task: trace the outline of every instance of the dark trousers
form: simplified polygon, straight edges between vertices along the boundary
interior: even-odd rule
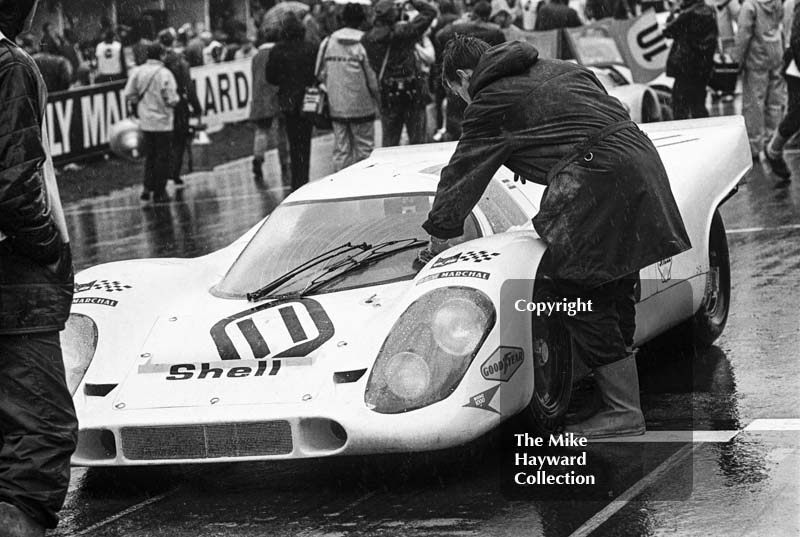
[[[185,127],[182,127],[173,131],[172,136],[172,149],[171,162],[169,174],[169,178],[174,179],[180,179],[183,165],[184,156],[189,140]]]
[[[634,273],[617,280],[593,287],[584,286],[581,281],[545,278],[537,278],[536,285],[540,288],[547,286],[547,294],[557,301],[562,299],[575,300],[579,298],[584,302],[592,301],[591,311],[577,312],[573,317],[562,313],[561,318],[572,342],[572,348],[588,367],[593,368],[607,365],[626,358],[634,341],[635,319],[636,287],[639,281],[638,273]]]
[[[778,131],[781,136],[788,140],[790,138],[800,130],[800,79],[787,76],[788,102],[787,111],[778,127]]]
[[[58,513],[65,499],[69,482],[70,470],[69,462],[76,445],[78,426],[71,396],[67,388],[58,332],[48,332],[22,335],[0,335],[0,433],[3,437],[0,452],[0,500],[13,504],[46,527],[56,527]]]
[[[158,193],[164,191],[169,177],[172,158],[172,142],[173,132],[169,131],[161,132],[143,131],[143,152],[145,156],[144,183],[144,190]]]
[[[381,113],[382,135],[382,147],[389,147],[399,145],[404,124],[407,130],[410,144],[420,144],[425,142],[426,134],[426,112],[424,106],[411,104],[407,106],[399,106],[395,108],[384,109]]]
[[[309,178],[311,149],[311,141],[313,125],[309,120],[299,114],[291,114],[287,113],[285,116],[286,128],[289,144],[290,162],[291,160],[292,191],[308,183]]]
[[[706,82],[682,77],[676,77],[674,83],[672,91],[672,100],[673,116],[675,120],[709,117],[709,113],[705,105],[706,97]]]

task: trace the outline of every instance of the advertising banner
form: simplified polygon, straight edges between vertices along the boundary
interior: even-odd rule
[[[124,92],[125,80],[103,84],[99,84],[51,94],[48,100],[46,115],[47,128],[50,135],[51,152],[55,163],[62,164],[108,151],[108,137],[111,126],[126,116]],[[241,121],[248,119],[251,99],[251,59],[240,60],[191,68],[191,74],[203,112],[203,121],[210,126]]]

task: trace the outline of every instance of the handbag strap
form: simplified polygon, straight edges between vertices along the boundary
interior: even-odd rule
[[[141,101],[144,96],[148,91],[154,79],[160,72],[164,67],[159,67],[161,68],[157,69],[149,79],[143,91],[137,95],[137,104]]]
[[[382,65],[379,76],[378,77],[378,82],[382,82],[385,71],[387,65],[390,52],[391,48],[391,41],[388,46],[383,60]]]
[[[330,42],[330,37],[326,37],[323,44],[321,54],[318,56],[315,68],[315,79],[319,80],[318,79],[322,64],[325,62],[325,57],[329,42]]]

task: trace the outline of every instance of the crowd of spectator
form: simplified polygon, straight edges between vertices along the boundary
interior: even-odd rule
[[[167,178],[180,183],[180,168],[188,134],[188,118],[201,112],[188,72],[190,67],[253,57],[251,119],[254,129],[253,177],[263,179],[264,151],[269,147],[279,148],[281,181],[294,189],[308,181],[313,123],[301,112],[305,88],[319,84],[327,96],[334,139],[333,162],[337,171],[369,156],[375,142],[374,119],[381,120],[383,146],[398,145],[404,132],[410,144],[459,138],[464,102],[450,97],[441,80],[441,52],[456,34],[478,37],[491,45],[526,37],[526,32],[575,27],[606,17],[624,19],[637,15],[645,6],[671,10],[664,33],[674,41],[667,65],[667,74],[674,77],[673,106],[675,119],[706,117],[707,84],[712,75],[715,54],[725,53],[742,68],[743,106],[754,158],[761,156],[777,169],[783,164],[779,152],[782,138],[775,135],[786,100],[784,51],[789,39],[794,0],[742,0],[681,0],[670,6],[659,0],[535,0],[375,0],[371,4],[311,1],[306,7],[296,2],[276,6],[279,16],[257,7],[252,14],[256,40],[250,40],[245,23],[233,21],[214,32],[193,24],[164,30],[151,40],[143,38],[131,43],[124,27],[114,29],[105,21],[93,42],[79,42],[71,31],[59,36],[50,25],[43,26],[40,40],[28,33],[19,39],[38,64],[49,91],[62,91],[76,85],[107,82],[132,77],[138,66],[160,61],[173,78],[177,97],[171,117],[171,165],[148,167],[161,179],[147,181],[146,191],[158,197]],[[434,106],[434,125],[428,125],[427,106]]]

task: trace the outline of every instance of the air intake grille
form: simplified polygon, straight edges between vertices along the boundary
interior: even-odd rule
[[[208,459],[212,458],[280,455],[292,453],[293,447],[290,424],[286,421],[271,421],[267,422],[237,423],[156,427],[127,427],[120,430],[123,455],[130,460]]]

